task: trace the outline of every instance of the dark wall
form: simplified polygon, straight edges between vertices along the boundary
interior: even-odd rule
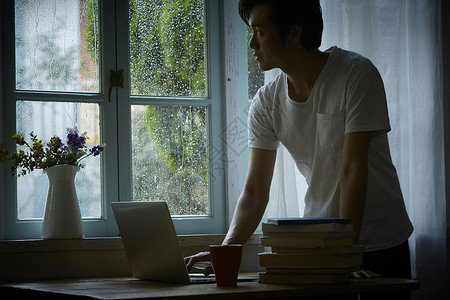
[[[450,267],[450,194],[450,1],[444,0],[442,2],[442,21],[443,51],[443,75],[444,89],[443,93],[444,121],[444,127],[445,165],[445,172],[446,176],[445,183],[446,198],[447,224],[447,256],[448,266]],[[450,271],[450,268],[446,269]]]

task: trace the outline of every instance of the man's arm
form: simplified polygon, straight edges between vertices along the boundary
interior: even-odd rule
[[[249,164],[245,184],[237,203],[231,223],[227,234],[222,244],[244,244],[252,235],[260,222],[266,208],[269,198],[270,189],[276,157],[276,150],[267,150],[250,148]]]
[[[357,132],[346,134],[344,139],[343,158],[340,174],[340,217],[352,219],[356,233],[355,242],[358,241],[363,217],[367,190],[368,172],[368,155],[372,134],[371,132]]]
[[[250,148],[249,163],[245,184],[237,203],[229,230],[222,244],[244,244],[251,236],[260,222],[268,202],[270,188],[276,156],[276,150],[266,150]],[[188,271],[196,264],[210,260],[210,255],[208,251],[204,251],[184,258]],[[204,268],[204,274],[208,274],[212,272],[211,265]]]

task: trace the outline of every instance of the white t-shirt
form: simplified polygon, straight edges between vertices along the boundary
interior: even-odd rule
[[[329,49],[331,53],[306,102],[296,102],[289,98],[288,93],[287,75],[282,72],[273,80],[260,89],[252,102],[248,117],[249,139],[249,147],[274,150],[282,143],[291,154],[300,172],[304,175],[309,186],[305,198],[305,216],[339,217],[339,172],[342,161],[344,135],[351,132],[368,131],[374,132],[368,156],[369,171],[366,203],[359,241],[369,251],[384,249],[398,245],[407,240],[412,232],[413,228],[406,211],[396,171],[392,163],[388,142],[387,133],[390,129],[384,85],[378,71],[370,61],[358,54],[334,47]]]

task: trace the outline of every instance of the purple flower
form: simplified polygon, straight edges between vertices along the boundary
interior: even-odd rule
[[[90,149],[90,152],[95,156],[99,155],[104,149],[105,148],[99,145],[97,145]]]
[[[77,131],[71,129],[67,135],[67,144],[78,148],[82,148],[84,145],[85,141],[85,137],[83,136],[79,136]]]

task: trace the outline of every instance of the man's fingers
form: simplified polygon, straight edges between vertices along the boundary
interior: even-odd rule
[[[184,258],[184,262],[188,271],[189,272],[194,266],[203,271],[212,264],[209,262],[210,258],[209,252],[201,252],[194,255],[188,256]]]
[[[189,272],[192,268],[194,264],[193,259],[190,257],[185,257],[184,260],[184,262],[188,271]]]
[[[214,273],[214,270],[212,266],[213,265],[209,265],[209,266],[203,269],[203,274],[205,275],[209,275]]]
[[[356,279],[360,279],[373,278],[380,277],[380,275],[374,272],[368,270],[364,270],[362,269],[358,271],[356,271],[351,273],[351,276]]]

